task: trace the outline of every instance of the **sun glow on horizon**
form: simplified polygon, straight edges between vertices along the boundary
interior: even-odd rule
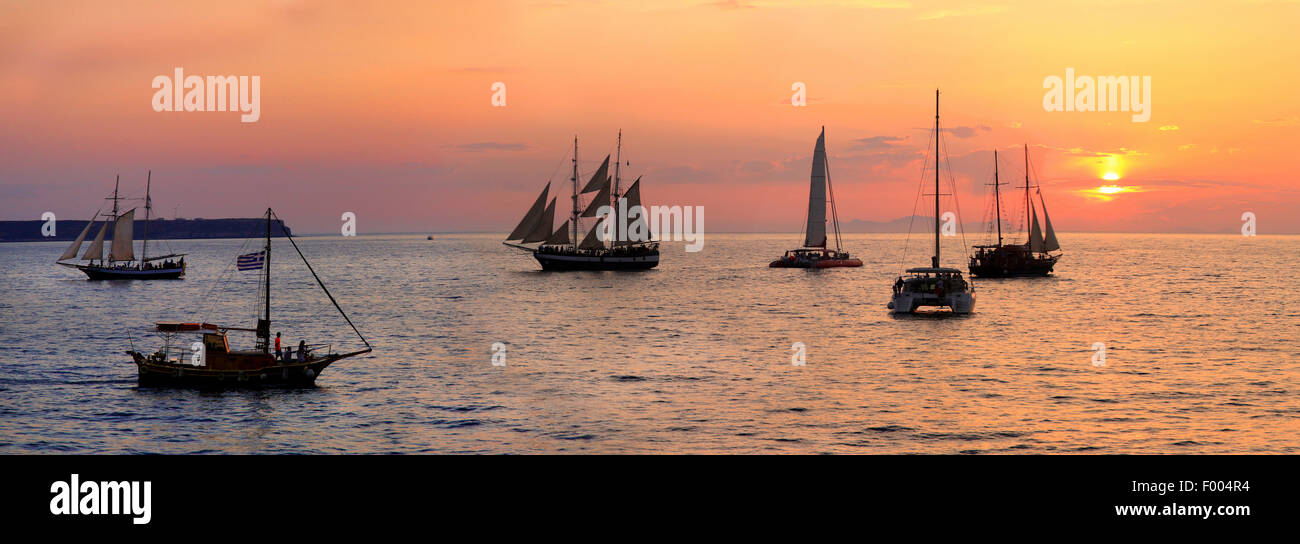
[[[1117,173],[1113,172],[1106,172],[1101,178],[1108,181],[1115,181],[1121,178]]]

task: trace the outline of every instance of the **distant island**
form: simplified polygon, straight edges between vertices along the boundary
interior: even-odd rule
[[[150,240],[167,239],[199,239],[265,237],[266,218],[182,219],[158,219],[148,220],[148,236]],[[46,221],[38,220],[19,221],[0,221],[0,242],[63,241],[73,241],[86,225],[87,220],[59,220],[56,225],[56,237],[42,237],[42,228]],[[134,225],[134,239],[142,239],[145,229],[145,220],[135,220]],[[283,237],[283,231],[277,226],[272,228],[272,237]],[[91,238],[96,233],[92,231],[86,237]],[[285,226],[285,230],[292,234],[292,230]]]

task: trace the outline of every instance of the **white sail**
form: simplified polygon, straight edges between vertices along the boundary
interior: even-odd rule
[[[79,250],[94,222],[94,216],[72,243],[57,260],[60,261],[75,258]]]
[[[1031,206],[1032,223],[1030,237],[1030,251],[1036,253],[1044,251],[1044,241],[1035,209]]]
[[[608,154],[603,162],[584,187],[581,192],[585,193],[600,190],[602,185],[609,185],[608,170],[610,157]]]
[[[83,260],[103,260],[103,243],[109,222],[105,221],[95,238],[81,258]]]
[[[544,244],[549,245],[565,245],[570,244],[569,231],[569,222],[567,219],[550,237],[545,240]]]
[[[610,206],[610,184],[606,183],[595,196],[580,217],[596,217],[601,206]]]
[[[552,235],[551,229],[553,225],[554,213],[556,203],[556,199],[553,198],[534,228],[523,240],[523,243],[529,243],[542,242]]]
[[[1048,252],[1053,251],[1061,249],[1060,248],[1053,226],[1040,190],[1038,192],[1044,212],[1045,230],[1045,241],[1043,250]]]
[[[520,222],[511,232],[508,236],[506,240],[521,240],[530,234],[536,227],[545,209],[550,183],[548,182],[544,189],[532,206]]]
[[[804,247],[826,247],[826,156],[824,144],[824,127],[817,140],[814,152],[811,177],[808,218]]]
[[[110,259],[117,261],[134,261],[133,247],[134,208],[118,217],[114,223],[113,238],[110,253]]]

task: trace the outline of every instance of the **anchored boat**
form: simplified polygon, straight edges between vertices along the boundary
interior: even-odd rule
[[[973,311],[975,303],[974,287],[962,277],[961,271],[955,268],[946,268],[940,266],[940,198],[942,194],[940,190],[939,156],[942,149],[939,109],[939,91],[936,89],[936,111],[934,129],[935,144],[934,219],[934,253],[931,258],[931,266],[907,269],[905,275],[900,275],[894,284],[892,298],[887,307],[896,313],[911,313],[923,306],[947,308],[954,314],[966,314]]]
[[[252,329],[201,322],[162,322],[155,325],[164,342],[163,348],[149,354],[133,350],[126,352],[138,367],[139,383],[144,386],[189,386],[212,387],[275,386],[305,386],[314,384],[315,379],[332,363],[338,360],[371,352],[372,348],[339,305],[300,250],[281,220],[276,221],[318,284],[364,345],[364,349],[335,353],[333,343],[308,343],[303,339],[296,347],[288,346],[281,351],[278,333],[273,344],[271,333],[271,229],[274,212],[268,208],[265,247],[262,251],[238,256],[237,269],[242,270],[262,271],[263,315]],[[253,332],[256,339],[253,349],[232,349],[228,336],[232,332]]]
[[[998,176],[997,154],[994,150],[995,167],[994,192],[997,233],[997,245],[974,246],[975,254],[970,258],[969,269],[973,277],[1020,277],[1049,276],[1053,271],[1054,266],[1061,257],[1061,253],[1050,253],[1061,250],[1042,195],[1041,186],[1031,184],[1027,143],[1025,148],[1025,230],[1029,239],[1023,244],[1003,244],[1001,207]],[[1037,212],[1030,196],[1030,188],[1036,189],[1046,225],[1045,235],[1039,224]]]
[[[152,206],[150,196],[151,170],[148,175],[145,202],[145,220],[140,259],[135,259],[133,238],[135,207],[119,215],[118,202],[123,199],[118,194],[120,178],[116,181],[113,196],[105,199],[113,202],[112,214],[102,214],[98,210],[80,234],[57,260],[58,264],[79,270],[86,274],[89,280],[112,280],[125,279],[134,280],[179,279],[184,277],[186,266],[183,254],[173,253],[148,257],[148,234],[150,214]],[[63,262],[75,258],[87,235],[101,214],[106,216],[93,241],[80,258],[89,264]],[[113,235],[108,259],[103,256],[105,235],[111,223]]]
[[[612,177],[609,173],[610,155],[606,158],[579,192],[578,139],[574,138],[571,208],[570,219],[552,232],[556,198],[547,199],[550,188],[549,182],[527,213],[502,244],[531,252],[544,270],[555,271],[580,270],[643,270],[653,268],[659,263],[658,243],[651,239],[646,209],[642,206],[639,176],[625,192],[620,193],[621,135],[620,130]],[[598,218],[578,244],[582,219]],[[582,205],[582,194],[596,193],[586,204]],[[631,222],[618,220],[623,213]],[[521,244],[540,243],[535,248]],[[603,206],[611,213],[601,214]]]
[[[806,268],[861,267],[863,262],[842,250],[839,226],[825,148],[824,126],[815,144],[811,176],[809,203],[803,247],[788,251],[780,258],[771,262],[768,267],[779,268]],[[828,196],[829,196],[830,218],[834,230],[836,246],[833,250],[829,248],[826,228]]]

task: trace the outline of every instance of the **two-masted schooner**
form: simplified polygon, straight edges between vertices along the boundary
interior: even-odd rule
[[[530,252],[546,271],[582,270],[641,270],[653,268],[659,263],[658,243],[652,240],[646,208],[642,205],[639,176],[625,192],[620,192],[621,136],[620,130],[612,176],[609,170],[611,155],[607,157],[579,191],[578,138],[574,138],[571,207],[570,219],[553,231],[556,198],[547,199],[551,185],[549,181],[523,218],[502,244]],[[596,219],[578,243],[583,219]],[[595,194],[583,205],[583,195]],[[540,243],[535,248],[521,244]]]
[[[1042,195],[1041,186],[1031,185],[1028,147],[1025,143],[1025,193],[1024,197],[1027,240],[1024,244],[1003,244],[1001,206],[998,175],[997,152],[994,150],[994,203],[997,238],[997,245],[974,245],[975,253],[970,257],[969,270],[973,277],[1018,277],[1049,276],[1060,256],[1060,247]],[[1037,211],[1030,196],[1030,188],[1036,189],[1046,225],[1045,235],[1039,224]]]
[[[372,348],[343,310],[299,248],[282,221],[268,208],[266,212],[266,228],[265,245],[261,251],[238,256],[237,269],[261,272],[262,315],[258,319],[254,328],[242,328],[201,322],[156,322],[156,330],[164,339],[164,346],[150,355],[136,350],[127,351],[137,366],[139,383],[146,386],[167,385],[219,387],[274,386],[280,385],[297,386],[311,385],[327,366],[338,360],[371,352]],[[326,295],[364,345],[364,349],[346,352],[334,352],[334,343],[324,342],[308,344],[305,340],[284,350],[279,349],[279,334],[272,345],[271,322],[271,241],[273,218]],[[231,348],[227,335],[229,331],[252,332],[257,337],[253,348],[241,350]],[[197,334],[199,340],[185,341],[180,339]]]
[[[78,236],[57,260],[58,264],[79,270],[86,274],[89,280],[107,280],[124,279],[143,280],[184,278],[185,268],[184,254],[172,253],[148,257],[149,222],[152,205],[150,194],[151,170],[147,176],[144,230],[140,258],[136,259],[134,252],[134,236],[135,208],[119,214],[119,189],[120,176],[116,182],[113,196],[105,199],[113,202],[111,214],[101,214],[98,210]],[[80,258],[89,264],[63,262],[77,258],[77,254],[86,237],[100,215],[106,216],[98,232],[90,245]],[[104,252],[105,235],[112,224],[112,237],[109,255],[105,259]]]
[[[888,308],[897,313],[912,313],[921,306],[945,307],[955,314],[966,314],[973,311],[975,304],[974,287],[964,279],[959,269],[940,267],[940,197],[940,155],[942,151],[939,109],[939,90],[935,91],[936,110],[934,128],[935,147],[934,214],[934,253],[931,259],[931,266],[906,269],[906,275],[900,275],[893,286],[893,293]]]
[[[810,186],[809,202],[804,240],[802,248],[786,251],[782,257],[769,263],[769,267],[780,268],[806,268],[861,267],[863,262],[842,250],[838,219],[825,148],[825,131],[823,126],[822,130],[816,142],[813,157]],[[828,202],[830,211],[829,219],[833,226],[835,249],[830,249],[826,226],[828,219]]]

